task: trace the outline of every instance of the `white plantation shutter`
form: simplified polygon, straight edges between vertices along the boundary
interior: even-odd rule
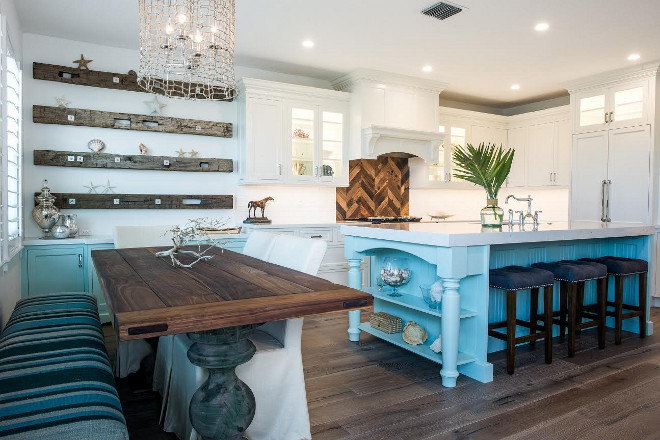
[[[21,170],[22,149],[21,140],[21,81],[22,75],[19,63],[14,54],[13,48],[7,34],[6,21],[3,16],[2,21],[2,54],[0,62],[2,89],[0,104],[2,119],[2,178],[0,182],[0,186],[2,197],[2,210],[0,235],[2,242],[0,252],[1,262],[6,263],[20,250],[22,222],[21,213]]]

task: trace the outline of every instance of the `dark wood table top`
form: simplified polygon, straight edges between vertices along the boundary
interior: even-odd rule
[[[154,253],[168,248],[148,247],[92,251],[92,257],[115,329],[121,341],[266,322],[342,310],[358,309],[373,304],[371,295],[300,272],[227,250],[215,248],[207,252],[214,258],[199,262],[190,269],[173,267],[169,258],[156,258]],[[191,261],[185,255],[179,258],[183,263]]]

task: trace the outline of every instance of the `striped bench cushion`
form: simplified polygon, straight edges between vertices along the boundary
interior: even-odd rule
[[[15,439],[129,439],[115,386],[113,373],[105,348],[102,329],[98,316],[95,297],[84,293],[68,293],[27,298],[19,301],[0,338],[0,436]]]

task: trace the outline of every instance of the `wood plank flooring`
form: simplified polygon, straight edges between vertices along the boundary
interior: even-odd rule
[[[497,353],[488,358],[494,365],[495,377],[493,383],[483,384],[461,375],[455,389],[442,388],[438,365],[363,333],[359,344],[349,342],[346,333],[348,315],[344,312],[305,318],[302,346],[310,418],[314,440],[358,439],[381,440],[464,439],[558,440],[565,439],[660,439],[660,335],[654,335],[642,340],[636,335],[625,332],[622,346],[614,346],[614,333],[608,329],[606,349],[598,350],[595,330],[583,331],[578,341],[576,358],[568,359],[566,344],[555,340],[552,365],[543,363],[543,343],[537,343],[535,348],[521,347],[516,350],[516,373],[512,376],[507,375],[504,353]],[[159,398],[150,392],[135,393],[140,381],[133,378],[133,383],[119,381],[120,394],[132,438],[173,439],[158,429]],[[660,308],[653,308],[651,320],[660,324]],[[115,344],[110,330],[107,337],[109,348]],[[363,313],[364,321],[370,313]]]

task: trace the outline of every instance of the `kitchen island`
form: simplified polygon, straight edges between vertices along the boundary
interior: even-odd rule
[[[340,226],[345,238],[345,256],[349,262],[349,286],[355,288],[362,286],[360,266],[364,257],[371,257],[370,286],[376,286],[383,260],[387,257],[405,258],[412,275],[408,283],[398,289],[404,294],[399,297],[390,297],[388,287],[372,287],[367,290],[374,296],[374,311],[388,313],[402,318],[403,322],[413,321],[421,325],[429,334],[425,344],[411,345],[403,341],[401,333],[388,334],[361,322],[360,311],[349,311],[349,339],[358,342],[361,331],[365,331],[442,365],[441,373],[443,386],[454,387],[460,372],[481,382],[493,381],[493,367],[487,360],[487,353],[504,349],[504,342],[488,337],[488,323],[505,320],[505,295],[489,287],[488,270],[510,265],[528,266],[533,263],[601,257],[606,255],[645,259],[651,267],[653,226],[602,224],[571,226],[566,222],[541,223],[536,231],[530,226],[507,225],[496,229],[484,228],[477,222],[459,223],[420,223]],[[443,283],[441,310],[431,310],[422,299],[419,286],[431,284],[439,280]],[[628,277],[624,284],[624,303],[637,304],[636,277]],[[520,295],[518,301],[519,319],[528,319],[529,311],[529,295]],[[595,304],[595,286],[588,282],[585,291],[585,304]],[[638,332],[638,319],[624,321],[624,330]],[[441,335],[442,353],[432,352],[430,345]],[[559,310],[559,295],[554,295],[553,310]],[[647,323],[647,334],[652,334],[652,321]],[[608,297],[613,298],[613,283],[610,283]],[[613,318],[608,318],[607,326],[613,326]],[[556,325],[554,335],[559,334]]]

